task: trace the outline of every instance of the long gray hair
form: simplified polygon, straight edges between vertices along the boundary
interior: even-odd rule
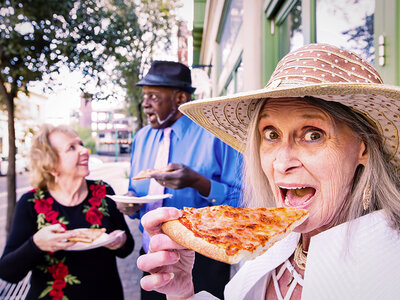
[[[361,140],[365,143],[368,155],[366,166],[359,165],[354,175],[352,189],[343,204],[337,209],[336,216],[330,225],[334,226],[354,219],[373,211],[383,209],[394,228],[400,232],[400,192],[399,179],[394,167],[390,162],[388,153],[384,149],[381,136],[377,129],[360,114],[337,102],[326,101],[311,97],[304,97],[305,102],[327,112],[335,123],[342,122],[351,128],[355,137]],[[243,201],[245,206],[254,207],[275,207],[275,200],[267,179],[261,167],[260,152],[261,137],[258,130],[259,114],[268,99],[262,99],[258,103],[253,117],[248,128],[246,148],[244,155],[244,188]],[[363,209],[363,194],[366,188],[370,190],[370,202],[367,209]]]

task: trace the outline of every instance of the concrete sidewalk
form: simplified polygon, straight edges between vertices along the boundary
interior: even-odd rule
[[[135,249],[129,256],[123,259],[117,259],[118,267],[124,290],[125,300],[140,300],[140,289],[139,282],[143,273],[136,267],[136,262],[141,246],[141,234],[138,228],[139,220],[132,220],[126,216],[126,220],[135,241]],[[96,157],[102,161],[95,165],[91,171],[91,174],[87,177],[90,179],[101,179],[111,185],[117,194],[122,194],[126,192],[128,187],[128,182],[127,175],[129,171],[129,163],[126,158],[120,157],[118,162],[113,162],[114,157]],[[0,250],[2,254],[6,239],[5,226],[5,218],[0,218]],[[0,215],[5,216],[6,214],[6,205],[0,205]],[[7,199],[1,199],[2,202]]]

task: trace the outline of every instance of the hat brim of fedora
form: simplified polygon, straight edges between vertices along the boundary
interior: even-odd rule
[[[143,79],[136,83],[136,86],[156,86],[172,88],[176,88],[187,92],[191,94],[197,89],[191,86],[186,86],[180,85],[176,83],[172,82],[158,81],[152,81],[145,79]]]
[[[243,153],[245,148],[248,124],[253,115],[255,104],[262,99],[271,98],[298,97],[310,96],[329,101],[339,102],[362,114],[377,127],[384,137],[385,148],[392,154],[392,158],[399,166],[399,138],[398,134],[400,129],[400,87],[382,84],[331,83],[305,84],[285,86],[273,88],[268,88],[226,96],[193,101],[180,106],[180,111],[232,147]]]

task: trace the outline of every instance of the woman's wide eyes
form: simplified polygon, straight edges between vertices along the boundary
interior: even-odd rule
[[[322,132],[314,129],[315,130],[310,130],[306,132],[304,136],[304,140],[308,142],[311,142],[319,140],[322,138]]]
[[[271,128],[266,128],[264,131],[264,138],[267,140],[275,140],[279,138],[279,135],[277,131]]]
[[[301,139],[302,140],[306,142],[312,142],[320,140],[323,136],[323,132],[321,130],[315,129],[311,129],[306,131]],[[271,128],[268,128],[264,129],[264,139],[270,141],[272,141],[280,138],[279,134],[275,129]]]

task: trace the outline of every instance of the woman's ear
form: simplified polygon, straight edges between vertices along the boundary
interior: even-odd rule
[[[361,141],[360,149],[359,154],[359,164],[361,164],[365,166],[368,160],[368,149],[366,143],[363,141]]]

